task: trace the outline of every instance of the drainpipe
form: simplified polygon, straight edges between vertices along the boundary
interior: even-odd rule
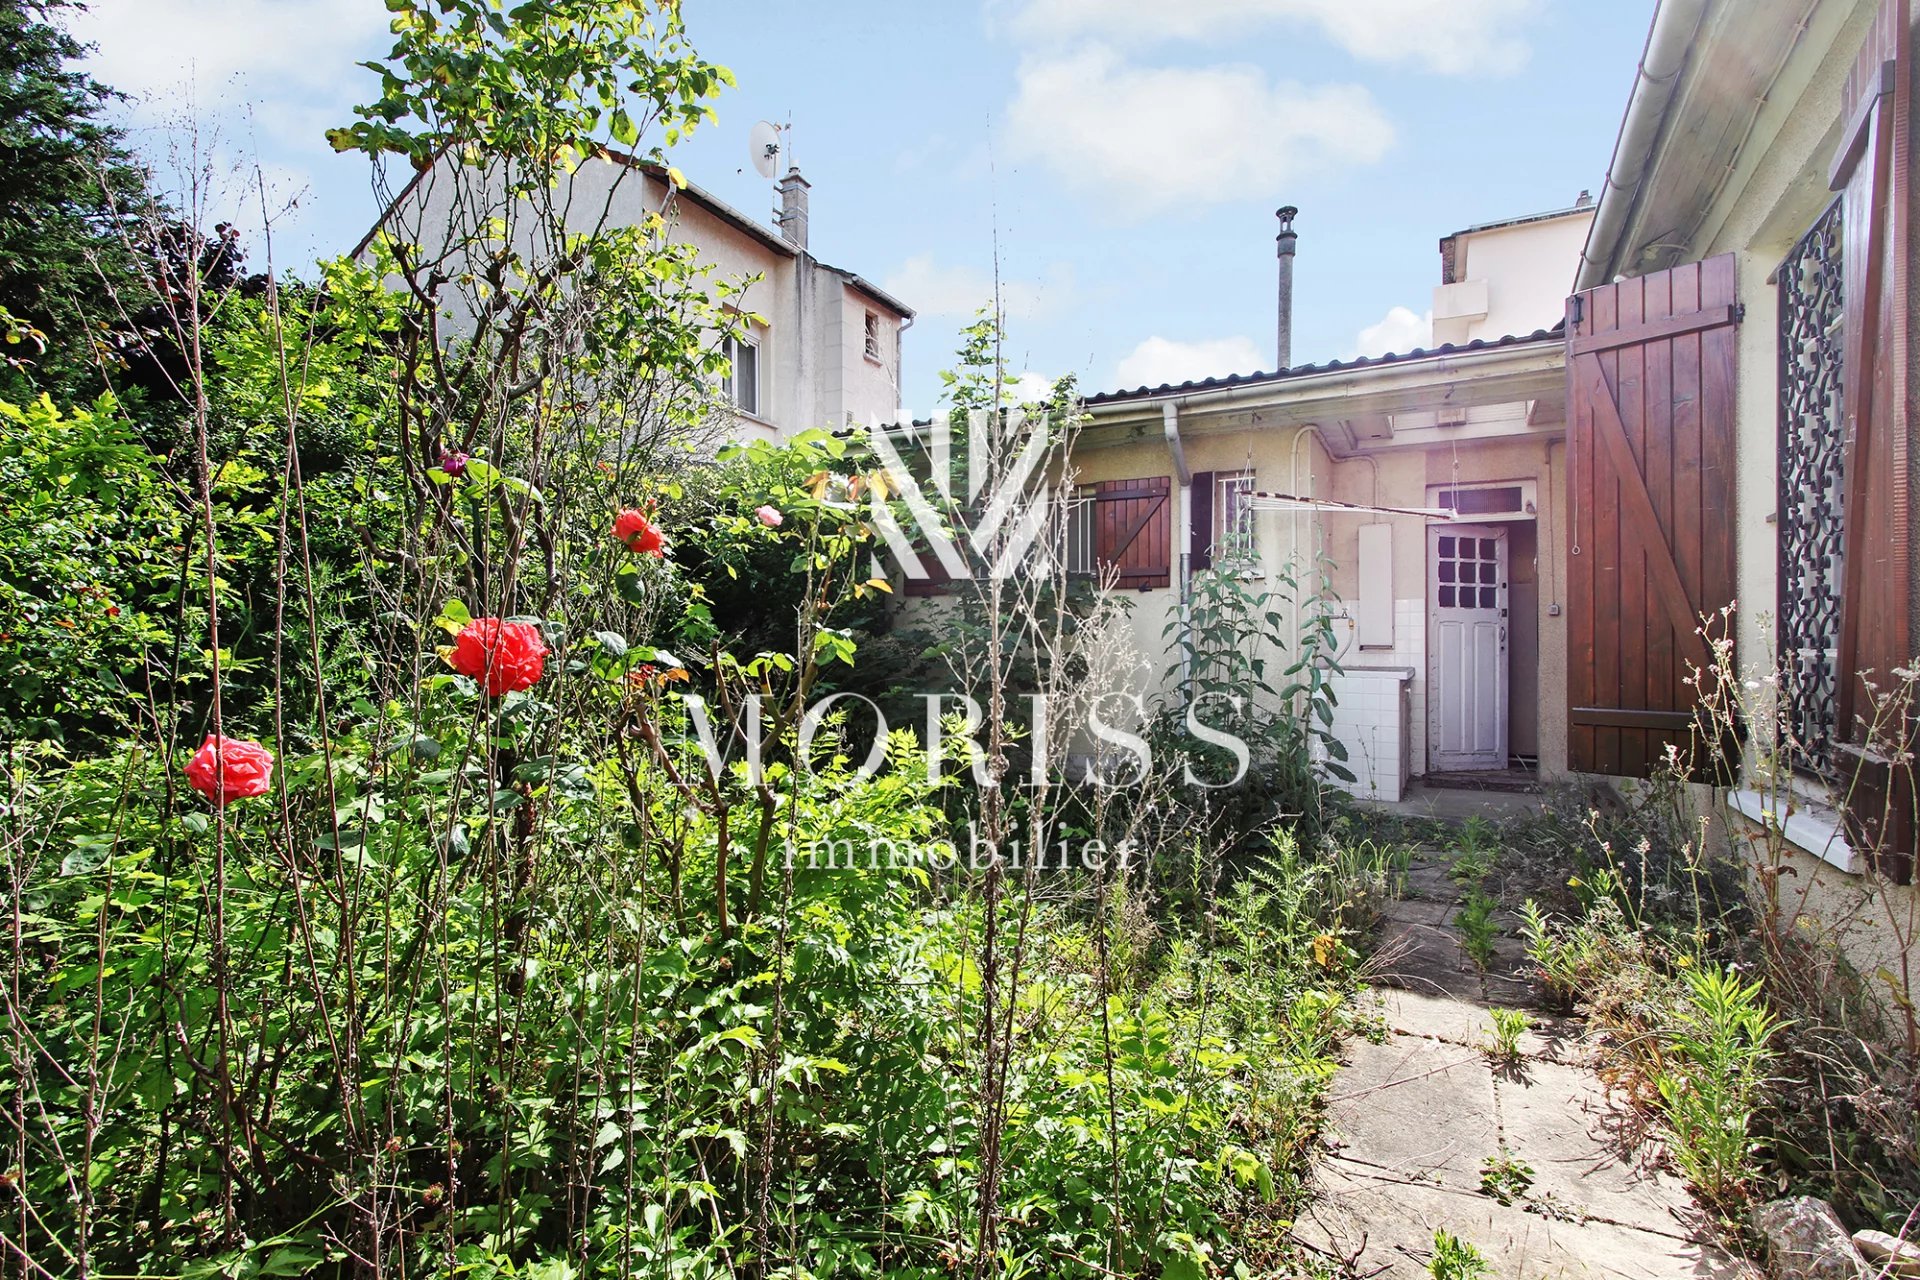
[[[1703,24],[1710,0],[1659,0],[1595,216],[1583,254],[1574,289],[1576,293],[1607,282],[1616,273],[1632,266],[1622,258],[1627,246],[1621,242],[1635,208],[1651,156],[1663,133],[1693,42]]]
[[[1189,622],[1190,557],[1192,541],[1191,473],[1180,432],[1177,400],[1162,402],[1163,432],[1172,462],[1177,486],[1175,547],[1177,556],[1174,578],[1177,613],[1183,638]],[[1183,645],[1181,657],[1183,683],[1190,678],[1189,655]]]
[[[1310,441],[1317,429],[1311,425],[1303,425],[1297,429],[1290,450],[1290,478],[1289,491],[1296,496],[1311,499],[1312,475],[1310,459],[1306,485],[1304,492],[1300,482],[1300,451],[1303,443]],[[1300,525],[1304,512],[1297,507],[1289,513],[1290,533],[1289,555],[1301,562]],[[1292,603],[1292,622],[1293,642],[1297,647],[1303,613],[1297,585]]]

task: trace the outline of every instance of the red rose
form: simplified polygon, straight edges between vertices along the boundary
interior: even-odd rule
[[[664,536],[645,513],[637,509],[630,508],[620,511],[613,528],[613,536],[635,553],[649,555],[659,558],[664,557]]]
[[[457,636],[449,660],[455,670],[482,682],[491,697],[527,689],[540,679],[548,650],[536,625],[530,623],[504,621],[497,618],[479,618],[470,622]]]
[[[274,758],[259,742],[209,735],[187,764],[185,772],[190,785],[207,797],[216,807],[223,807],[236,799],[261,795],[269,790]]]

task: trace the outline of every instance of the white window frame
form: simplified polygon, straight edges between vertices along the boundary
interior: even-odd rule
[[[863,331],[863,349],[865,358],[875,363],[883,363],[880,317],[876,311],[867,310],[864,314]]]
[[[763,347],[757,337],[749,332],[729,336],[723,340],[722,350],[729,363],[728,371],[721,379],[721,392],[736,411],[763,421],[764,383],[762,364]],[[752,407],[742,402],[738,379],[739,365],[738,352],[742,346],[753,350]]]
[[[1505,479],[1501,480],[1430,484],[1426,487],[1427,505],[1438,507],[1443,495],[1449,492],[1512,489],[1520,489],[1520,509],[1516,511],[1475,514],[1460,513],[1450,518],[1448,523],[1459,524],[1487,523],[1492,524],[1508,524],[1518,521],[1538,519],[1537,481],[1533,479]]]
[[[1097,577],[1099,572],[1094,515],[1096,507],[1095,492],[1093,485],[1077,485],[1060,489],[1057,499],[1067,505],[1067,512],[1062,524],[1065,540],[1062,559],[1065,572],[1069,577]]]
[[[1206,532],[1214,552],[1212,562],[1215,568],[1237,568],[1244,572],[1257,571],[1259,556],[1256,510],[1249,497],[1257,490],[1257,474],[1251,470],[1215,472],[1213,476],[1212,513],[1212,528]],[[1246,553],[1244,557],[1236,559],[1228,554],[1229,538],[1228,515],[1230,494],[1242,494],[1238,503]]]

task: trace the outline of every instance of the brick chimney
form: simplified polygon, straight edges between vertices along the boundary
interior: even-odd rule
[[[1293,220],[1299,211],[1294,206],[1286,206],[1275,211],[1281,227],[1277,236],[1278,274],[1277,320],[1277,371],[1291,367],[1291,339],[1293,300],[1293,283],[1297,236],[1293,228]]]
[[[781,204],[776,219],[784,238],[801,250],[806,251],[808,247],[808,190],[810,186],[796,167],[791,167],[777,185]]]

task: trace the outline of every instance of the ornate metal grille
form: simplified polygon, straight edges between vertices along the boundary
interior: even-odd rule
[[[1836,202],[1796,245],[1779,270],[1780,441],[1778,511],[1779,565],[1778,636],[1796,767],[1824,776],[1832,774],[1838,693],[1836,663],[1840,627],[1845,515],[1844,486],[1842,227],[1841,203]]]

